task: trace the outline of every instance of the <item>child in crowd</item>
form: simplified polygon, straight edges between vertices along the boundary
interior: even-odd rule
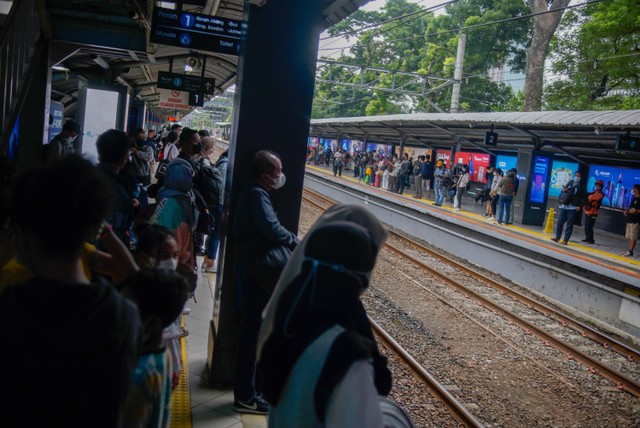
[[[143,327],[143,336],[142,351],[133,374],[133,385],[125,410],[124,427],[154,427],[163,428],[169,426],[170,407],[172,388],[172,359],[165,347],[163,339],[163,330],[173,322],[180,314],[187,298],[188,286],[184,278],[170,270],[152,269],[143,269],[125,278],[122,294],[134,302],[138,306]]]
[[[163,226],[152,224],[142,224],[137,229],[139,240],[136,254],[136,258],[141,268],[154,268],[163,270],[176,271],[179,250],[177,242],[169,229]],[[168,350],[171,356],[173,369],[172,378],[174,389],[178,384],[181,367],[180,360],[180,349],[179,338],[188,333],[182,331],[180,324],[180,320],[178,316],[164,329],[163,336]]]

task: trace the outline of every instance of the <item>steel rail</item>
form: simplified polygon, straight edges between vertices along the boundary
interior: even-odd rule
[[[468,267],[463,264],[456,261],[404,236],[397,232],[390,230],[388,232],[422,252],[424,252],[433,257],[444,261],[451,266],[493,287],[515,299],[523,303],[529,307],[548,317],[552,314],[554,319],[564,325],[572,329],[581,335],[590,339],[608,349],[611,349],[633,362],[640,362],[640,351],[604,334],[596,329],[566,315],[551,307],[537,301],[492,279],[481,274]]]
[[[428,387],[434,397],[442,402],[449,408],[453,418],[461,425],[469,427],[483,427],[483,424],[475,418],[471,412],[428,372],[377,323],[369,317],[370,323],[374,332],[386,348],[392,352],[407,366],[411,369],[416,377],[424,384]]]
[[[385,248],[398,255],[405,258],[443,282],[462,292],[466,296],[471,296],[498,315],[507,318],[524,329],[526,333],[535,335],[545,343],[553,346],[562,352],[569,358],[574,358],[589,369],[592,373],[600,375],[614,383],[620,389],[626,391],[637,397],[640,397],[640,384],[593,358],[526,320],[494,303],[490,300],[462,284],[450,278],[392,245],[385,243]],[[307,189],[304,190],[334,206],[335,202]],[[321,209],[326,210],[326,208],[303,196],[304,199]],[[414,242],[397,234],[403,241]],[[438,258],[444,257],[433,253]]]

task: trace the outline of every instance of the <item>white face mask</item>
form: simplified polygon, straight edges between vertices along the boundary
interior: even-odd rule
[[[580,176],[576,176],[575,178],[574,176],[574,181],[575,183],[579,183],[581,179],[581,177]]]
[[[284,186],[286,181],[286,177],[284,173],[281,173],[279,177],[275,178],[272,178],[273,182],[273,187],[274,189],[278,189]]]
[[[66,141],[68,143],[73,143],[75,141],[76,137],[70,137],[72,136],[68,137],[67,136]]]
[[[176,270],[178,264],[178,260],[175,258],[168,258],[170,259],[161,260],[157,262],[155,266],[156,268],[165,270],[174,271]]]

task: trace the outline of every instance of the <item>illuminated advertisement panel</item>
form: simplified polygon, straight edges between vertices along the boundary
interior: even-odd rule
[[[457,152],[455,155],[455,164],[467,164],[469,167],[469,173],[472,181],[482,183],[486,183],[486,179],[485,176],[486,170],[490,163],[490,155],[485,153]]]
[[[564,185],[573,179],[574,174],[578,171],[578,163],[554,160],[552,166],[549,190],[549,196],[553,197],[557,197],[559,196]]]
[[[318,146],[319,142],[319,137],[308,137],[308,147],[312,148]]]
[[[640,169],[630,168],[615,166],[591,165],[588,178],[586,185],[590,192],[594,187],[596,179],[602,180],[604,183],[603,191],[605,196],[602,202],[602,206],[618,209],[626,209],[633,197],[632,188],[634,184],[640,184]]]
[[[500,154],[501,155],[497,155],[496,162],[496,168],[500,168],[505,174],[509,170],[513,168],[517,168],[517,163],[518,159],[517,156],[508,155],[504,155]]]
[[[546,156],[536,155],[534,161],[532,171],[531,189],[530,190],[529,199],[531,203],[538,203],[542,204],[545,200],[546,184],[547,177],[551,161],[550,157]]]
[[[390,145],[374,143],[367,143],[366,146],[366,151],[369,152],[373,152],[377,153],[381,155],[387,155],[392,153],[392,151],[393,147]]]
[[[330,148],[334,152],[337,148],[338,143],[336,139],[324,138],[319,138],[319,143],[322,147],[324,151],[325,151]]]

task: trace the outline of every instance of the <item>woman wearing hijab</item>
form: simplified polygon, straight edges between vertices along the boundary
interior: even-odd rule
[[[195,271],[195,257],[193,232],[197,219],[197,211],[195,203],[195,196],[192,190],[192,178],[194,173],[190,163],[180,158],[176,158],[167,165],[163,186],[157,194],[157,205],[148,223],[156,224],[166,227],[174,237],[178,245],[178,264],[176,271],[185,277],[189,282],[192,292],[195,287],[196,276]]]
[[[372,427],[383,426],[383,418],[378,396],[388,394],[391,386],[391,377],[386,365],[386,358],[380,355],[374,340],[360,296],[368,286],[378,252],[386,236],[381,224],[367,211],[357,206],[342,206],[330,211],[319,220],[296,250],[282,277],[267,309],[262,331],[264,340],[259,340],[258,382],[264,397],[270,404],[269,427],[304,426],[323,426],[340,427],[363,426]]]

